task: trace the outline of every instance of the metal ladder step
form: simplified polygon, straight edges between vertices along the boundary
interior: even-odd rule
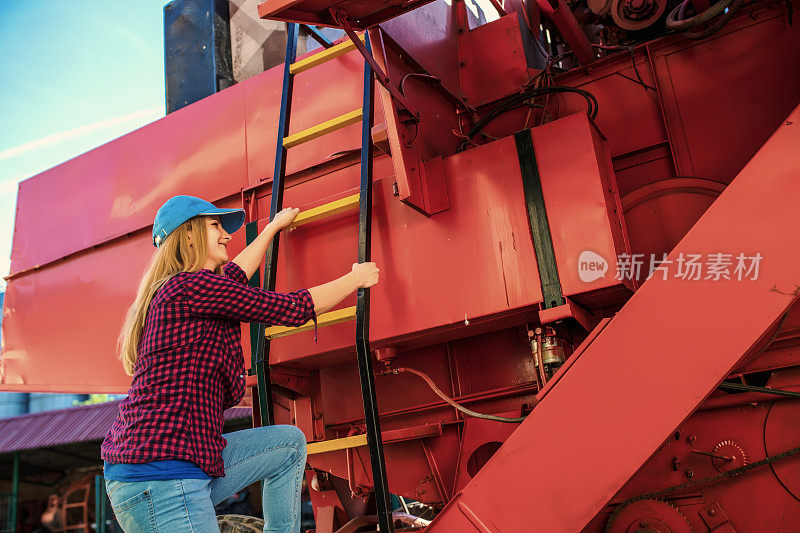
[[[300,212],[296,217],[290,227],[294,228],[345,212],[358,209],[360,198],[360,192],[356,194],[327,203],[317,207]]]
[[[362,121],[363,113],[363,108],[359,108],[297,133],[284,137],[283,142],[284,148],[290,148],[304,143],[345,127]]]
[[[307,454],[311,455],[365,446],[368,444],[366,434],[352,436],[307,444]]]
[[[312,68],[343,55],[355,49],[355,45],[351,39],[329,48],[325,49],[318,53],[293,63],[290,66],[290,74],[294,75]],[[359,39],[364,43],[364,37],[362,34]]]
[[[356,319],[356,306],[336,310],[320,315],[317,319],[317,326],[320,327],[328,326]],[[311,320],[303,325],[298,327],[278,326],[267,327],[265,330],[265,337],[269,339],[273,339],[307,331],[314,329],[314,322]]]

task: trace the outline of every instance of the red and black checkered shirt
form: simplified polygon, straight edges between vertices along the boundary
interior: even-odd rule
[[[300,326],[315,317],[313,300],[306,289],[284,295],[248,286],[246,273],[232,261],[224,267],[222,276],[205,269],[194,273],[179,273],[166,282],[153,299],[149,308],[128,397],[120,405],[118,417],[102,443],[101,456],[106,462],[133,464],[169,459],[190,460],[212,477],[225,476],[221,452],[227,444],[222,435],[224,410],[239,403],[245,393],[245,373],[241,342],[240,321],[292,326]]]

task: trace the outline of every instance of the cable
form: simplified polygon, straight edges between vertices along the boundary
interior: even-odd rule
[[[420,371],[408,368],[401,367],[394,369],[389,369],[378,375],[390,373],[396,374],[399,373],[410,373],[416,375],[425,381],[428,386],[444,401],[453,407],[466,415],[478,418],[507,423],[521,423],[526,417],[511,418],[479,413],[471,410],[461,405],[443,393],[434,383],[428,375]]]
[[[612,50],[627,50],[631,55],[632,67],[633,69],[639,84],[647,91],[648,89],[656,91],[655,87],[651,87],[644,82],[641,76],[636,63],[635,46],[615,45],[609,45],[591,44],[591,46],[601,50],[611,51]],[[616,73],[626,78],[628,77],[618,72]]]
[[[432,83],[439,83],[442,81],[439,77],[424,73],[411,72],[405,75],[401,80],[399,86],[399,90],[402,95],[405,96],[404,89],[404,85],[407,79],[411,77],[414,77],[426,80]]]
[[[543,87],[528,89],[510,97],[504,102],[492,110],[477,123],[467,134],[467,139],[470,140],[487,125],[499,116],[506,112],[516,108],[523,104],[527,101],[538,96],[561,93],[574,93],[583,97],[587,102],[588,107],[587,112],[590,118],[595,119],[598,112],[598,102],[594,95],[589,92],[582,89],[566,86],[547,86]],[[463,143],[459,150],[463,149]]]
[[[723,382],[717,388],[739,391],[756,392],[786,397],[800,398],[800,392],[777,389],[740,384]]]

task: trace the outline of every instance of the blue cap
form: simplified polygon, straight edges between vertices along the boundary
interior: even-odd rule
[[[157,247],[176,229],[182,224],[195,216],[208,215],[214,215],[219,216],[222,226],[231,235],[243,225],[245,218],[245,213],[243,209],[226,209],[216,208],[212,203],[196,197],[185,195],[179,195],[169,199],[157,211],[153,227],[153,244]]]

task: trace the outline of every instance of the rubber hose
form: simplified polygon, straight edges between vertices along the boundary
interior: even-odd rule
[[[592,119],[596,118],[598,111],[598,104],[596,98],[592,94],[585,90],[566,86],[551,86],[535,89],[530,89],[522,93],[512,96],[509,100],[492,110],[471,129],[466,136],[470,139],[478,133],[488,124],[503,113],[520,105],[524,102],[534,97],[554,93],[564,93],[568,92],[577,94],[586,99],[588,106],[588,114]]]

